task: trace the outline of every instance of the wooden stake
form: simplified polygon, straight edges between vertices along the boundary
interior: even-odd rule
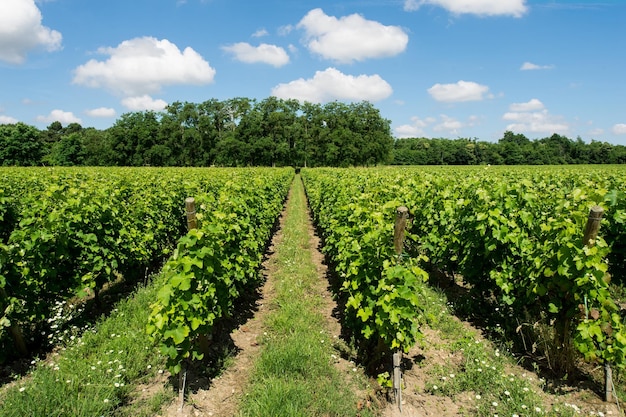
[[[599,206],[593,206],[590,210],[584,233],[583,244],[589,247],[593,247],[599,231],[601,220],[605,210]],[[612,371],[610,362],[604,362],[605,392],[604,400],[608,402],[612,401],[613,384],[612,375]]]
[[[409,214],[408,208],[404,206],[397,207],[396,215],[394,231],[394,246],[396,254],[399,256],[402,255],[405,236],[406,225]]]
[[[179,395],[180,411],[182,411],[184,406],[184,400],[186,385],[186,381],[187,373],[186,364],[184,363],[183,362],[181,371],[179,373]]]
[[[393,355],[393,387],[395,396],[396,404],[402,413],[402,387],[401,358],[401,354],[398,350]]]
[[[593,247],[599,231],[600,223],[604,213],[604,209],[598,205],[591,207],[588,219],[584,232],[583,244],[589,247]]]
[[[408,208],[404,206],[397,207],[394,229],[394,247],[397,257],[397,262],[400,263],[404,245],[406,225],[409,216],[409,212]],[[401,413],[402,411],[402,381],[401,358],[401,351],[396,351],[393,355],[393,387],[396,403]]]
[[[611,402],[612,400],[613,385],[612,374],[612,370],[609,362],[605,362],[604,366],[605,382],[605,402]]]
[[[188,231],[193,229],[197,229],[197,221],[195,203],[195,199],[192,197],[187,197],[185,201],[187,224]],[[180,411],[182,411],[184,406],[184,400],[186,387],[187,369],[185,362],[181,363],[181,370],[178,375],[179,377],[179,395]]]
[[[192,196],[185,199],[186,212],[187,222],[187,226],[188,230],[197,229],[197,222],[195,204],[195,200]]]

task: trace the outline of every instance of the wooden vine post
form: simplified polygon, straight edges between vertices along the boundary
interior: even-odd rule
[[[598,234],[602,217],[604,213],[604,209],[601,207],[596,205],[591,208],[589,214],[586,226],[584,231],[583,244],[588,247],[593,247]],[[611,363],[607,361],[604,364],[605,388],[605,401],[609,403],[612,399],[613,389],[613,383]]]
[[[195,200],[192,196],[185,199],[187,226],[188,231],[190,231],[197,228],[198,224],[197,223]],[[187,367],[185,361],[181,365],[181,370],[179,373],[179,395],[180,411],[182,411],[184,406],[184,401],[186,386],[187,371]]]
[[[396,254],[397,263],[400,263],[403,250],[405,235],[405,231],[409,214],[408,208],[404,206],[397,207],[394,229],[394,247]],[[399,350],[393,353],[393,387],[396,404],[402,413],[402,387],[401,356],[402,352]]]
[[[185,199],[187,226],[188,231],[197,228],[197,223],[195,203],[195,199],[193,197],[189,197]]]
[[[396,215],[394,231],[394,246],[396,254],[399,260],[401,255],[402,255],[405,236],[405,231],[408,218],[409,215],[408,208],[404,206],[399,206],[396,211]]]

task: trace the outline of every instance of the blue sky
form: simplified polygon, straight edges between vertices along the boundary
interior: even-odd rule
[[[200,102],[213,98],[224,100],[236,97],[263,99],[272,95],[320,103],[336,100],[346,102],[368,100],[390,121],[394,137],[474,138],[496,142],[507,129],[534,139],[556,134],[626,145],[626,28],[626,1],[452,0],[242,1],[232,0],[0,0],[0,123],[24,122],[43,129],[56,119],[64,125],[75,121],[85,127],[108,128],[126,111],[159,110],[172,101]]]

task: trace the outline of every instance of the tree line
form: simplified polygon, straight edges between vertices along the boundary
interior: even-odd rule
[[[12,125],[0,125],[0,165],[77,165],[102,166],[364,166],[390,162],[393,145],[390,124],[370,102],[348,103],[332,102],[322,105],[270,97],[261,101],[245,98],[236,98],[223,101],[212,99],[201,103],[175,102],[167,106],[163,112],[146,111],[125,113],[109,129],[84,128],[75,122],[64,127],[58,122],[53,122],[44,130],[20,123]]]
[[[400,165],[478,165],[482,164],[501,165],[547,165],[570,164],[621,164],[626,163],[626,146],[597,141],[586,143],[579,137],[575,140],[556,134],[542,139],[530,140],[522,134],[515,134],[510,131],[506,131],[501,139],[496,143],[471,139],[440,139],[414,138],[398,139],[394,142],[393,157],[393,164]]]
[[[405,138],[393,139],[389,122],[370,102],[351,103],[331,102],[323,105],[269,97],[263,100],[236,98],[221,101],[214,98],[201,103],[174,102],[160,112],[142,111],[125,113],[109,128],[101,130],[72,123],[64,127],[60,122],[53,122],[44,130],[22,123],[0,125],[0,165],[120,166],[366,166],[383,164],[406,165],[468,165],[483,164],[502,165],[626,163],[626,147],[597,141],[586,143],[579,137],[575,140],[557,134],[541,139],[531,140],[522,135],[507,131],[497,143],[466,138],[452,139]]]

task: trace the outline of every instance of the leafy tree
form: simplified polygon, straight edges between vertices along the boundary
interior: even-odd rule
[[[83,159],[82,161],[83,165],[90,166],[109,166],[115,164],[116,156],[113,149],[111,137],[109,132],[95,129],[96,128],[86,128],[81,131]]]
[[[222,139],[216,146],[216,151],[215,164],[221,166],[246,166],[251,157],[251,146],[233,137]]]
[[[75,132],[64,136],[57,142],[53,144],[50,153],[44,158],[47,164],[58,166],[69,166],[82,165],[84,161],[83,143],[81,134]]]
[[[112,149],[115,153],[115,165],[126,166],[138,166],[149,165],[150,161],[147,156],[149,151],[155,144],[159,130],[159,123],[156,112],[151,111],[135,112],[123,114],[119,120],[108,130],[111,140]]]
[[[0,164],[6,166],[16,165],[23,166],[27,166],[38,165],[41,161],[44,147],[40,140],[40,131],[35,127],[27,125],[21,122],[14,124],[10,124],[0,125]]]

